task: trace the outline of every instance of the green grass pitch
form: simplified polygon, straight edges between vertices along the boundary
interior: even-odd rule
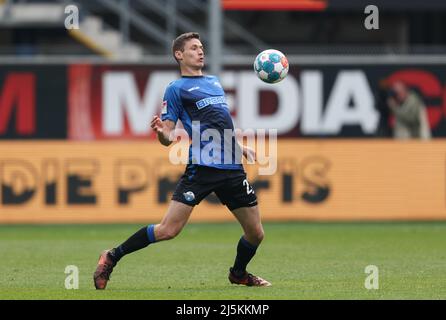
[[[226,299],[279,299],[283,300],[306,299],[446,299],[446,222],[378,223],[327,223],[291,222],[286,223],[264,223],[266,237],[247,270],[272,282],[273,287],[257,288],[232,285],[227,280],[228,268],[232,265],[238,240],[241,235],[241,227],[235,223],[213,224],[188,224],[180,235],[174,240],[158,243],[123,258],[115,269],[106,291],[95,291],[92,278],[100,250],[117,245],[142,226],[140,225],[25,225],[0,225],[0,299],[164,299],[168,300],[207,299],[215,300]],[[64,272],[67,265],[76,265],[79,269],[79,290],[67,290],[64,285],[66,276]],[[367,265],[377,265],[379,272],[379,290],[368,290],[363,286],[367,275],[364,270]]]

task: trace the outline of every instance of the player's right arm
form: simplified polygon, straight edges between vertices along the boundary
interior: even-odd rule
[[[172,82],[166,89],[163,99],[162,109],[160,117],[155,115],[151,123],[151,127],[157,134],[158,139],[162,145],[169,146],[173,142],[174,138],[174,132],[177,120],[178,120],[182,112],[182,102],[178,91],[179,89]]]
[[[156,132],[159,142],[165,146],[169,146],[172,142],[171,138],[171,134],[175,128],[175,124],[174,122],[170,120],[166,120],[162,121],[156,114],[151,122],[151,128]]]

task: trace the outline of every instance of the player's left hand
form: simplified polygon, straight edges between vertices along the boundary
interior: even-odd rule
[[[243,154],[248,161],[249,162],[254,163],[257,159],[256,155],[256,151],[246,146],[243,146]]]

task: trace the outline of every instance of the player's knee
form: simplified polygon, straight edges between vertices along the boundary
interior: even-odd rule
[[[175,238],[180,232],[180,229],[176,228],[167,228],[165,234],[165,239],[168,240]]]
[[[256,233],[256,239],[259,244],[261,243],[264,238],[264,231],[262,230],[258,230]]]
[[[174,230],[169,230],[171,231],[166,232],[165,237],[166,240],[169,240],[174,238],[180,233]]]
[[[254,245],[259,245],[262,241],[264,238],[264,231],[261,229],[257,230],[255,230],[255,231],[251,233],[249,237],[251,241]]]
[[[159,236],[158,240],[169,240],[174,238],[180,233],[181,229],[175,228],[174,227],[162,226],[159,231]]]

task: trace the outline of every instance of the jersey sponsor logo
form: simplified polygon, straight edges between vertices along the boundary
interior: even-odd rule
[[[161,113],[163,114],[167,114],[167,100],[166,100],[162,102],[162,108]]]
[[[206,107],[212,104],[222,104],[226,103],[226,101],[225,96],[216,96],[214,97],[210,97],[202,99],[196,102],[196,105],[198,109],[201,109]]]
[[[198,86],[194,87],[193,87],[187,90],[189,92],[191,92],[195,90],[200,89],[200,87]]]
[[[185,199],[185,200],[190,202],[194,200],[195,198],[195,196],[193,192],[192,191],[188,191],[184,193],[183,194],[183,195]]]

